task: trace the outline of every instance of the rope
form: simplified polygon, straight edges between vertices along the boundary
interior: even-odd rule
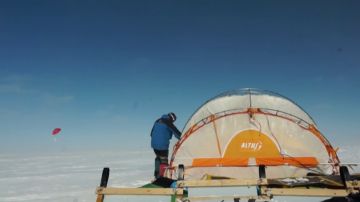
[[[214,121],[216,120],[212,121],[214,129],[217,142],[217,146],[220,157],[222,157],[222,153],[220,145],[220,143],[217,130],[216,121]],[[215,115],[213,115],[212,114],[211,119],[215,119]]]

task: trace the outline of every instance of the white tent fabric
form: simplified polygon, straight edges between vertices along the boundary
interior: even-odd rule
[[[170,165],[173,169],[182,163],[186,168],[185,175],[186,179],[200,179],[207,175],[237,178],[258,178],[258,165],[267,165],[267,176],[272,178],[279,177],[293,177],[304,176],[310,172],[325,174],[331,174],[338,171],[336,165],[339,161],[334,150],[326,139],[318,130],[312,118],[300,107],[292,101],[282,96],[271,92],[252,89],[242,89],[224,93],[210,100],[203,105],[194,113],[185,126],[181,140],[175,145]],[[169,177],[175,177],[174,169],[168,172]]]
[[[265,91],[257,89],[240,89],[223,93],[213,98],[208,101],[203,105],[194,113],[185,126],[183,131],[187,131],[191,126],[202,120],[212,114],[234,110],[253,108],[272,109],[280,112],[284,112],[303,120],[308,123],[315,125],[313,119],[299,106],[292,101],[278,94],[269,91]]]

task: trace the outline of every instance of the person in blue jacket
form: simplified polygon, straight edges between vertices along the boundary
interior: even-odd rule
[[[152,147],[154,151],[156,156],[155,161],[155,170],[154,175],[156,179],[162,177],[166,168],[168,165],[168,159],[170,139],[171,139],[173,135],[179,140],[181,136],[181,132],[175,127],[174,123],[176,119],[176,115],[172,112],[168,114],[165,114],[160,118],[156,120],[153,126],[151,133],[151,147]]]

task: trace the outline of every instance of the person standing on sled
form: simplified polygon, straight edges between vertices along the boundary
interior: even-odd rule
[[[157,179],[163,176],[166,168],[168,165],[168,159],[170,139],[171,139],[173,135],[178,139],[180,139],[181,135],[181,133],[176,127],[173,123],[174,123],[176,119],[176,115],[174,113],[170,113],[162,116],[162,117],[155,121],[151,133],[151,147],[152,147],[154,151],[156,156],[155,161],[155,170],[154,175],[156,179]]]

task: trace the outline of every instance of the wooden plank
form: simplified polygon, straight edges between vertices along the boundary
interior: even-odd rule
[[[346,181],[346,187],[348,188],[359,189],[360,187],[360,182],[357,180],[353,180],[355,181]]]
[[[98,194],[97,197],[96,202],[103,202],[104,200],[104,195]]]
[[[266,194],[269,194],[275,196],[305,196],[322,197],[322,196],[326,197],[343,196],[348,196],[348,191],[344,189],[336,189],[316,188],[312,188],[308,189],[304,188],[265,188],[264,190]]]
[[[241,200],[257,199],[255,200],[258,201],[270,201],[271,199],[270,197],[266,196],[253,196],[235,195],[231,195],[233,196],[227,195],[229,196],[201,196],[187,197],[182,199],[185,200],[187,199],[191,201],[191,202],[196,201],[216,200],[232,200],[237,198]]]
[[[106,188],[98,187],[96,191],[97,194],[100,195],[161,195],[168,196],[176,194],[177,195],[183,195],[183,189],[162,188],[120,188],[108,187]]]
[[[268,184],[266,179],[243,179],[239,180],[231,179],[226,179],[222,180],[196,180],[178,181],[177,183],[177,187],[222,187],[241,186],[249,186],[266,185]]]

